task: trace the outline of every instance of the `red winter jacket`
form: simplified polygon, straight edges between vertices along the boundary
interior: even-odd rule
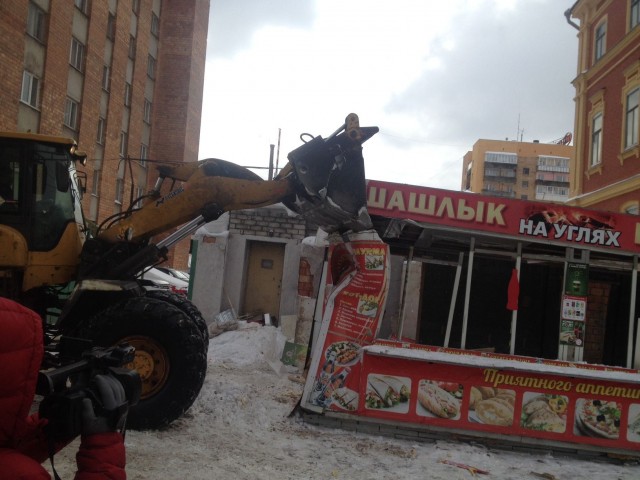
[[[47,443],[42,428],[47,422],[38,418],[37,414],[29,415],[34,400],[37,378],[43,354],[43,344],[42,321],[36,313],[12,301],[0,297],[0,478],[4,480],[23,479],[51,479],[48,473],[40,464],[48,458]],[[126,479],[123,437],[115,431],[83,437],[76,458],[78,470],[75,476],[76,480],[110,479],[117,480]],[[57,445],[56,451],[65,446]]]

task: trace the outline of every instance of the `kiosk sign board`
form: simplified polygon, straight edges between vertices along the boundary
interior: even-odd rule
[[[493,233],[514,238],[533,237],[539,240],[563,244],[577,248],[588,248],[615,251],[640,252],[640,219],[636,216],[589,210],[572,206],[503,198],[425,187],[368,180],[367,185],[367,209],[370,214],[392,218],[407,219],[430,224]]]

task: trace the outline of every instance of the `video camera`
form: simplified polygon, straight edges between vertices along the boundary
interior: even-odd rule
[[[40,371],[35,394],[44,396],[39,406],[39,416],[48,420],[46,431],[53,440],[69,440],[81,434],[83,401],[86,397],[91,399],[96,416],[107,418],[115,430],[123,427],[129,407],[138,403],[141,393],[141,381],[137,372],[122,367],[134,359],[135,349],[127,343],[108,348],[94,347],[83,352],[79,361],[51,369]],[[92,379],[97,375],[107,375],[117,379],[124,388],[126,400],[115,408],[108,410],[100,403],[100,394],[93,388]],[[73,339],[66,338],[65,341],[72,343]]]

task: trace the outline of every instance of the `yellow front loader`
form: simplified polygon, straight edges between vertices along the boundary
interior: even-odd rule
[[[272,180],[266,181],[242,166],[218,159],[158,166],[158,180],[150,193],[132,202],[128,209],[103,221],[93,233],[88,229],[81,210],[82,176],[75,168],[87,160],[72,139],[24,133],[0,133],[0,296],[12,298],[40,313],[45,324],[47,354],[43,368],[58,366],[76,360],[84,346],[113,346],[125,341],[137,349],[132,365],[142,377],[142,397],[129,413],[129,427],[141,429],[163,427],[183,414],[197,397],[205,378],[208,337],[205,322],[197,308],[187,298],[162,291],[144,290],[139,273],[164,261],[170,248],[202,225],[219,217],[224,212],[282,203],[328,232],[369,229],[371,225],[366,209],[365,184],[362,144],[379,130],[375,127],[360,127],[357,115],[349,114],[342,126],[326,138],[316,136],[288,154],[289,164]],[[154,242],[154,235],[173,232],[159,242]]]

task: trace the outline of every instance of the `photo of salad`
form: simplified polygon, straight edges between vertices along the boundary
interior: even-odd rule
[[[365,268],[368,270],[382,270],[384,266],[384,255],[365,255]]]
[[[371,317],[375,317],[377,313],[378,307],[378,303],[374,301],[370,301],[362,299],[360,299],[358,303],[357,310],[358,313],[367,316]]]

